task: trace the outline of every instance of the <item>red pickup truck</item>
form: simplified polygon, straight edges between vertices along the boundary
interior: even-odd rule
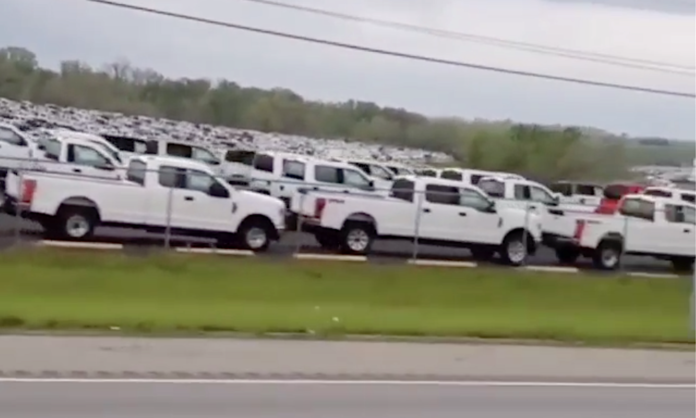
[[[598,207],[596,208],[595,213],[602,214],[614,214],[618,208],[619,203],[622,197],[629,194],[640,194],[645,188],[645,186],[637,184],[627,183],[614,183],[607,185],[604,189],[604,195]]]

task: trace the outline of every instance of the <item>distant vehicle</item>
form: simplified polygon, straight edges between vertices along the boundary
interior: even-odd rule
[[[620,200],[625,196],[631,194],[640,194],[645,188],[645,186],[639,184],[629,183],[613,183],[604,187],[603,196],[598,207],[596,208],[595,213],[602,214],[614,214],[618,208]]]
[[[661,197],[680,200],[694,204],[696,204],[696,191],[673,188],[661,187],[647,187],[643,192],[643,194],[652,196]]]
[[[560,195],[560,202],[564,203],[580,205],[595,208],[600,205],[604,194],[604,190],[602,186],[593,183],[569,181],[561,181],[553,183],[549,187],[550,190]]]

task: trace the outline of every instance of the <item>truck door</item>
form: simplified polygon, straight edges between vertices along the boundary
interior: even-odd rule
[[[419,236],[427,239],[442,240],[465,242],[469,240],[470,232],[467,227],[469,223],[471,208],[460,207],[460,198],[459,189],[455,187],[433,184],[426,184],[425,191],[424,201],[420,205],[421,209],[419,223]]]
[[[665,218],[666,223],[664,227],[667,231],[668,237],[665,244],[669,245],[669,254],[674,255],[694,256],[696,252],[695,219],[695,209],[691,206],[667,204],[665,207]]]

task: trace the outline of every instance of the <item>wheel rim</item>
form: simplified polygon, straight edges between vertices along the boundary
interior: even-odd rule
[[[527,252],[526,247],[522,241],[518,240],[514,240],[509,242],[507,250],[508,258],[514,263],[521,263],[526,258]]]
[[[250,248],[255,249],[261,248],[265,245],[267,241],[267,237],[266,232],[263,228],[257,227],[252,227],[247,231],[246,236],[246,240],[247,244]]]
[[[87,219],[81,216],[77,215],[72,215],[66,222],[65,228],[67,235],[73,238],[80,238],[84,236],[88,233],[90,229],[90,225]]]
[[[609,248],[605,248],[602,252],[601,256],[602,262],[604,266],[611,267],[615,266],[618,261],[618,255],[614,249]]]
[[[352,250],[358,252],[366,250],[369,244],[370,238],[367,232],[359,229],[356,229],[349,232],[346,239],[348,247]]]

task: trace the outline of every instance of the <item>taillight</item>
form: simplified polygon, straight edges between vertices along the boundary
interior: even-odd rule
[[[586,224],[584,220],[577,220],[576,223],[576,227],[574,233],[574,237],[573,235],[574,240],[579,241],[581,238]]]
[[[322,198],[320,198],[315,201],[315,208],[314,217],[317,218],[321,218],[324,209],[326,205],[326,199]]]
[[[21,203],[27,205],[31,205],[35,194],[37,185],[36,180],[29,179],[27,180],[23,180],[22,184],[21,195]]]

